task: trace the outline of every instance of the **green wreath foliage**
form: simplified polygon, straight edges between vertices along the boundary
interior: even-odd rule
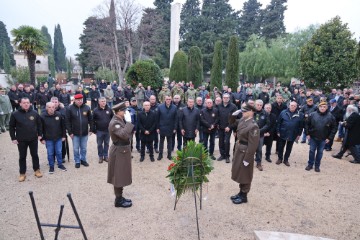
[[[167,178],[169,178],[171,183],[173,184],[176,191],[176,197],[178,198],[184,193],[188,190],[198,190],[202,183],[209,182],[207,175],[213,170],[212,161],[209,157],[208,153],[204,146],[200,143],[196,143],[193,141],[189,141],[186,146],[180,152],[178,149],[176,156],[173,157],[173,162],[168,167],[168,174]]]

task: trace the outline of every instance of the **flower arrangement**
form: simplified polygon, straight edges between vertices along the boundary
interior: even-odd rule
[[[180,196],[188,190],[198,190],[201,185],[206,182],[209,182],[207,175],[213,170],[212,161],[209,157],[207,152],[203,144],[199,143],[198,144],[193,141],[189,141],[186,146],[173,157],[173,162],[169,165],[167,170],[169,174],[167,176],[172,184],[173,184],[176,191],[176,197],[178,200]]]

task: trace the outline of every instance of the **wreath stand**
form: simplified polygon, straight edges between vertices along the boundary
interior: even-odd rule
[[[200,211],[202,208],[202,182],[197,180],[203,175],[203,166],[201,163],[201,159],[194,157],[186,157],[188,158],[183,158],[181,162],[181,167],[187,169],[187,179],[184,185],[184,190],[185,192],[187,185],[192,190],[194,199],[196,216],[197,231],[198,235],[198,239],[200,240],[200,233],[198,215],[197,201],[197,197],[199,198],[200,206]],[[194,167],[197,167],[196,166],[200,167],[201,171],[201,172],[200,176],[195,176],[194,171]],[[176,210],[176,206],[179,200],[182,193],[178,195],[178,193],[176,193],[174,208],[174,210]],[[200,190],[200,196],[198,195],[196,187],[198,186]],[[192,179],[190,183],[186,182],[190,179]]]
[[[65,205],[60,205],[60,211],[57,224],[41,223],[38,214],[32,190],[29,193],[32,204],[33,209],[39,232],[41,240],[45,240],[42,229],[42,226],[47,227],[51,227],[56,228],[55,231],[55,238],[53,239],[57,240],[58,238],[59,233],[62,227],[63,228],[80,229],[82,233],[84,239],[86,240],[88,239],[87,237],[84,229],[77,211],[71,196],[71,193],[68,193],[67,196],[71,205],[73,211],[79,225],[80,226],[66,225],[62,225],[61,222],[64,206]]]

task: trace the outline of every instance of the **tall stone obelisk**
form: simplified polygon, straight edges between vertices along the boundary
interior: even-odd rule
[[[173,3],[171,6],[171,22],[170,41],[170,65],[168,66],[171,66],[172,61],[175,54],[179,49],[180,31],[180,19],[181,7],[181,3]]]

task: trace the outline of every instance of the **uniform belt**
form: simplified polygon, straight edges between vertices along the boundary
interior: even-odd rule
[[[243,141],[239,140],[239,144],[244,145],[246,145],[247,147],[248,143],[248,142]]]
[[[115,142],[117,143],[113,142],[114,145],[117,146],[125,146],[130,145],[130,142]]]

